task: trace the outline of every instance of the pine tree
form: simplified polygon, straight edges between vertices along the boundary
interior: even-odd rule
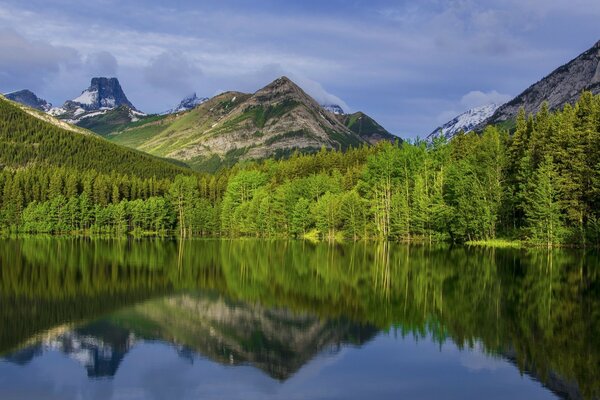
[[[554,244],[560,243],[564,228],[563,224],[562,207],[560,203],[560,194],[557,188],[558,175],[553,160],[551,156],[546,156],[544,160],[535,172],[533,178],[529,184],[526,194],[526,202],[525,214],[527,219],[528,227],[532,240],[543,243],[550,247]]]

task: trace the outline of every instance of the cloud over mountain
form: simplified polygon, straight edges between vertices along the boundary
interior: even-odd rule
[[[25,88],[38,89],[46,82],[57,76],[62,68],[70,67],[81,64],[80,54],[75,49],[63,46],[55,46],[47,42],[39,40],[30,40],[13,30],[9,29],[0,29],[0,87],[4,91],[11,91]]]

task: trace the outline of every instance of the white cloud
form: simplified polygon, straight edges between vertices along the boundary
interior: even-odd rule
[[[460,103],[462,105],[467,109],[468,109],[493,103],[500,105],[510,100],[512,96],[505,94],[500,93],[494,90],[488,92],[476,91],[471,91],[466,94],[461,98]]]
[[[62,46],[54,46],[47,42],[39,40],[29,40],[13,30],[3,29],[0,33],[0,91],[8,91],[26,88],[36,90],[44,87],[47,82],[58,75],[62,69],[74,67],[80,65],[81,61],[79,53],[74,49]]]
[[[273,7],[262,3],[253,5],[201,2],[185,2],[166,7],[157,0],[121,2],[86,2],[75,8],[66,6],[66,2],[25,2],[18,0],[6,0],[0,3],[0,26],[15,29],[30,42],[40,40],[55,48],[66,45],[91,59],[93,53],[108,52],[118,60],[116,67],[108,58],[96,68],[101,71],[118,70],[121,83],[128,88],[127,94],[137,106],[149,112],[162,111],[193,90],[206,97],[220,88],[252,92],[281,75],[288,75],[320,102],[335,102],[347,109],[346,100],[358,109],[375,113],[379,122],[394,132],[426,133],[435,127],[435,118],[444,110],[455,115],[472,106],[492,101],[501,102],[507,99],[503,93],[517,93],[597,41],[597,20],[600,4],[597,0],[518,1],[466,0],[426,0],[405,5],[388,1],[356,2],[335,12],[327,12],[328,7]],[[16,79],[53,89],[47,92],[56,99],[64,100],[63,93],[79,93],[89,81],[88,63],[74,72],[51,62],[38,75],[27,69]],[[14,76],[14,67],[0,68],[0,82],[18,81],[7,77],[7,71]],[[170,52],[181,55],[183,64],[178,66],[168,60]],[[474,92],[461,97],[470,88],[495,88],[498,92]],[[435,100],[424,103],[415,101],[422,97]],[[2,51],[0,58],[1,67],[6,53]]]
[[[169,50],[162,53],[158,56],[152,59],[144,70],[144,75],[147,82],[160,89],[168,92],[183,95],[189,94],[194,91],[194,87],[202,75],[201,69],[181,51],[173,50]]]
[[[86,58],[86,66],[89,73],[93,76],[106,76],[111,77],[117,75],[118,63],[116,58],[110,53],[106,51],[102,51],[89,54]]]
[[[289,77],[320,104],[336,104],[342,107],[343,110],[347,113],[351,112],[351,109],[346,102],[339,97],[325,90],[322,85],[318,82],[306,77],[297,74],[291,73]]]

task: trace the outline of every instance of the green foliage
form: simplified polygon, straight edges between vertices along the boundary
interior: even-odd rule
[[[534,373],[541,382],[556,382],[558,376],[580,391],[583,398],[597,398],[600,393],[600,310],[598,259],[596,252],[561,249],[487,249],[457,246],[406,246],[383,242],[334,245],[296,241],[214,240],[114,240],[35,237],[1,241],[0,246],[0,336],[0,353],[4,354],[31,345],[60,327],[78,325],[122,309],[139,317],[135,321],[154,320],[154,329],[145,329],[143,333],[187,347],[207,341],[193,323],[199,315],[194,293],[216,293],[218,300],[232,301],[239,316],[245,307],[288,310],[287,316],[300,315],[302,328],[313,318],[320,322],[318,331],[331,338],[326,321],[346,321],[396,334],[432,338],[442,344],[452,341],[459,349],[480,346],[488,354],[510,358],[521,372]],[[209,325],[219,332],[225,324],[239,333],[252,332],[245,318],[230,318],[229,321]],[[172,305],[162,313],[144,299],[166,296],[161,302]],[[181,308],[181,295],[190,308]],[[268,324],[286,330],[283,324]]]
[[[557,186],[559,178],[552,157],[548,155],[537,169],[532,180],[530,181],[525,195],[526,203],[525,213],[529,231],[533,240],[540,241],[550,246],[554,243],[560,243],[564,228],[562,223],[563,215],[559,192]]]
[[[99,172],[107,173],[124,171],[128,173],[147,178],[154,176],[159,178],[170,177],[186,172],[185,169],[176,166],[153,156],[112,144],[101,138],[65,130],[36,118],[7,101],[0,99],[0,166],[13,169],[26,167],[32,165],[61,166],[77,169],[84,171],[93,169]]]
[[[337,238],[412,241],[490,242],[498,238],[521,240],[534,244],[600,245],[600,98],[584,92],[578,103],[551,114],[545,105],[535,117],[519,112],[513,135],[490,126],[481,134],[459,134],[448,143],[438,140],[433,143],[381,142],[375,146],[360,146],[343,152],[322,149],[311,154],[285,154],[285,159],[271,159],[232,165],[250,149],[236,148],[222,158],[216,157],[194,161],[218,173],[211,176],[176,175],[177,168],[161,161],[115,147],[117,151],[107,154],[109,144],[98,139],[68,132],[32,120],[6,102],[1,103],[4,119],[0,121],[1,146],[45,149],[37,152],[0,152],[7,168],[0,174],[0,225],[6,231],[51,232],[86,232],[100,226],[107,232],[178,232],[181,236],[206,235],[277,237],[301,237],[310,232],[328,241]],[[152,214],[155,207],[171,210],[174,214],[158,223],[132,223],[128,213],[130,201],[164,198],[165,204],[155,204],[142,213]],[[269,110],[250,109],[247,113],[266,119],[275,118],[294,104],[284,104]],[[86,203],[86,214],[79,223],[73,211],[77,201]],[[60,150],[46,143],[42,133],[56,136],[63,145]],[[69,157],[65,148],[82,148],[82,156]],[[66,167],[54,169],[43,167],[54,163]],[[274,140],[303,133],[291,132]],[[46,152],[45,144],[55,151],[51,155]]]

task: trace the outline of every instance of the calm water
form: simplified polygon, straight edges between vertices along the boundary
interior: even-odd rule
[[[388,245],[373,243],[337,246],[292,242],[241,241],[89,240],[36,238],[0,241],[0,399],[380,399],[498,399],[597,398],[600,393],[600,261],[596,253],[573,251],[522,251]]]

